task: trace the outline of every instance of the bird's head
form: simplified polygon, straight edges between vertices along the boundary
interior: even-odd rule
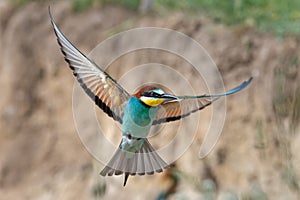
[[[167,102],[174,101],[178,100],[179,99],[175,96],[171,94],[166,94],[162,89],[157,86],[144,86],[136,93],[132,96],[138,97],[137,98],[145,104],[149,106],[154,107],[162,104]]]

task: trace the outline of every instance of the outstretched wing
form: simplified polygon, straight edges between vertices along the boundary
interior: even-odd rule
[[[122,125],[123,107],[130,97],[129,93],[124,90],[121,86],[96,64],[77,49],[64,35],[58,28],[51,14],[49,6],[49,13],[52,25],[53,25],[54,31],[57,37],[57,40],[60,46],[65,59],[68,63],[70,67],[73,71],[73,73],[80,85],[89,96],[102,110],[115,120],[119,121]]]
[[[158,113],[155,120],[153,121],[153,125],[178,120],[187,116],[208,106],[213,102],[219,98],[219,97],[233,94],[243,89],[248,85],[249,85],[252,80],[252,76],[249,80],[244,82],[240,85],[225,93],[221,94],[212,95],[190,96],[178,96],[178,100],[168,102],[160,106]]]

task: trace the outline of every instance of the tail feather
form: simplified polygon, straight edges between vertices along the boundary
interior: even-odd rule
[[[99,173],[103,176],[107,175],[110,176],[114,175],[114,173],[118,174],[118,175],[123,173],[122,171],[118,170],[114,170],[116,169],[120,169],[116,166],[120,163],[118,161],[120,160],[121,156],[121,151],[119,151],[117,150],[107,165],[107,166]],[[118,172],[120,171],[120,173]]]
[[[125,186],[128,176],[131,175],[133,176],[137,174],[142,175],[148,174],[149,175],[153,174],[156,172],[161,172],[168,167],[168,164],[164,162],[162,158],[157,154],[147,139],[145,139],[144,143],[139,151],[135,153],[128,152],[123,150],[119,147],[107,165],[100,173],[103,176],[121,175],[121,174],[125,173],[125,177],[124,186]]]
[[[145,175],[146,171],[145,170],[144,154],[144,150],[143,146],[145,145],[143,145],[140,150],[140,152],[136,153],[137,158],[138,156],[137,165],[138,163],[137,174],[140,175]]]
[[[163,161],[160,157],[155,151],[151,145],[148,140],[146,141],[144,141],[148,143],[149,144],[144,146],[145,148],[149,148],[145,151],[152,152],[152,156],[149,156],[149,162],[151,162],[153,167],[153,171],[159,172],[158,173],[163,171],[161,167],[160,167],[162,163],[160,162]]]
[[[132,171],[131,175],[133,176],[136,175],[136,172],[138,168],[138,162],[137,158],[138,160],[137,156],[134,156],[133,158],[132,165],[133,163],[132,168],[131,172]]]
[[[121,155],[123,154],[122,153],[118,153],[120,154],[120,156],[117,162],[114,162],[116,165],[114,173],[115,175],[119,175],[123,173],[124,172],[122,172],[125,167],[127,163],[126,157]]]

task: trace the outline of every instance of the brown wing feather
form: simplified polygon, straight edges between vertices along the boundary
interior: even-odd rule
[[[177,96],[178,100],[169,102],[160,106],[156,119],[153,122],[153,124],[159,124],[165,122],[174,121],[180,119],[189,115],[192,113],[202,109],[209,105],[214,101],[223,96],[231,95],[240,91],[247,87],[251,82],[253,78],[251,77],[246,81],[245,81],[236,87],[224,93],[218,94],[209,95],[191,96]]]
[[[219,98],[215,98],[207,97],[205,98],[190,98],[182,99],[179,101],[170,102],[165,104],[161,105],[158,111],[158,113],[155,120],[153,121],[153,125],[178,120],[187,116],[210,105],[213,101],[217,100]]]
[[[65,59],[68,63],[70,67],[73,71],[73,73],[79,83],[86,93],[94,100],[96,105],[97,105],[112,118],[122,123],[123,109],[125,104],[130,97],[129,93],[124,90],[120,85],[105,72],[76,48],[63,34],[58,28],[54,21],[52,17],[49,8],[49,13],[54,30],[57,37],[57,40],[60,46]]]

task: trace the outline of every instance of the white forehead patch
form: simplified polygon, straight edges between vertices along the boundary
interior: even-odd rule
[[[164,94],[164,91],[163,90],[158,88],[158,89],[151,90],[154,92],[158,94],[162,94],[160,95]]]

